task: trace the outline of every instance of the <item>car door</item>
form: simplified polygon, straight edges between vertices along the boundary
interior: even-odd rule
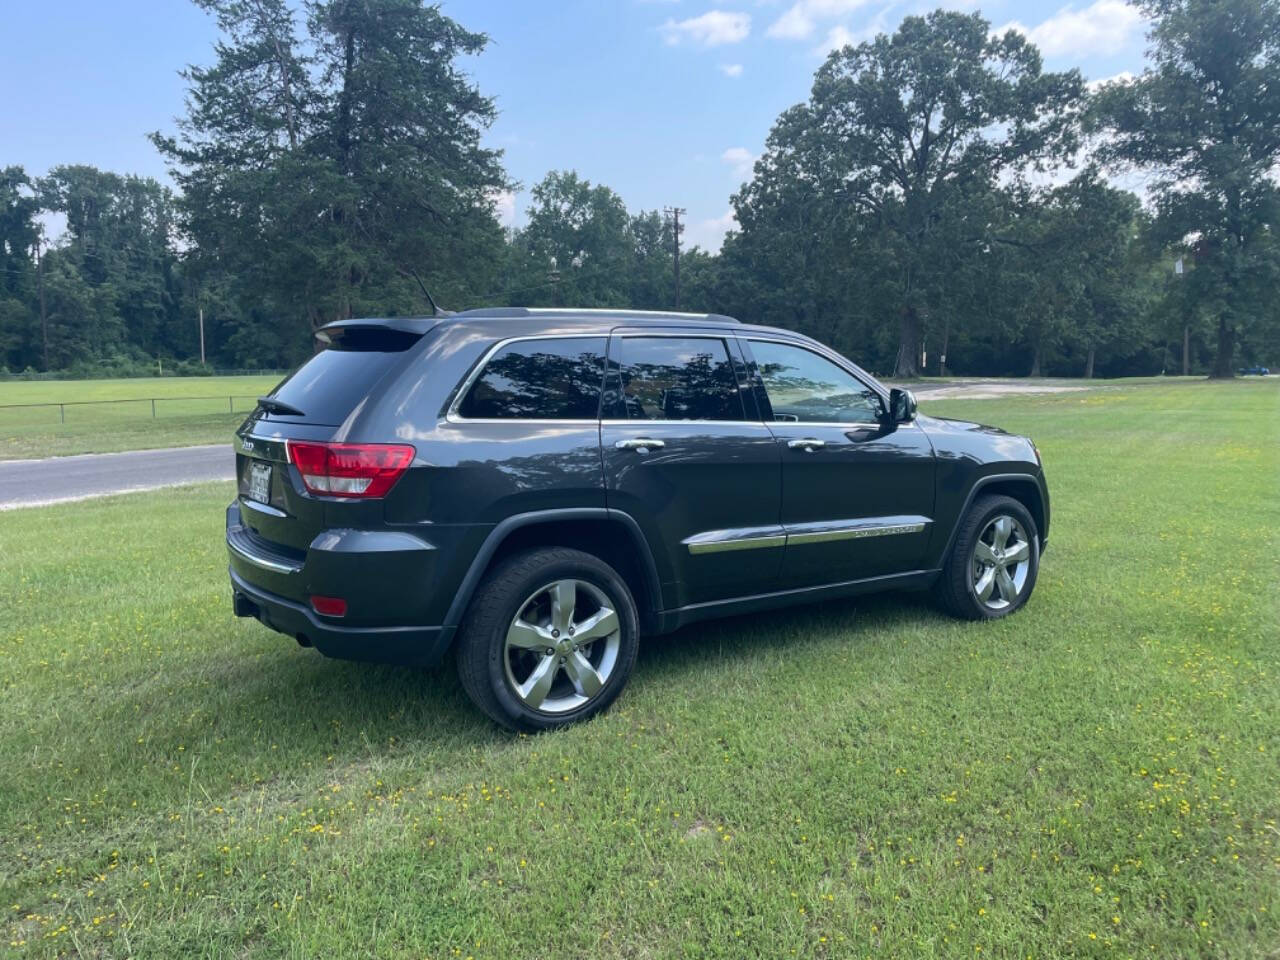
[[[616,330],[610,340],[605,395],[602,407],[601,440],[608,507],[628,513],[639,523],[658,560],[668,606],[684,606],[774,590],[785,541],[780,524],[781,456],[772,434],[759,417],[754,394],[741,353],[733,339],[719,332]]]
[[[783,588],[850,581],[912,571],[923,566],[934,510],[935,461],[932,447],[923,430],[908,422],[889,429],[882,422],[883,401],[880,393],[833,356],[798,341],[750,337],[745,349],[761,412],[775,438],[782,461],[782,522],[788,538],[781,574]]]

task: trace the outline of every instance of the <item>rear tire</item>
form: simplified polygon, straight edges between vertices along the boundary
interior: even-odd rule
[[[615,570],[596,556],[577,550],[556,547],[535,549],[508,557],[486,576],[471,601],[456,643],[457,672],[463,687],[478,707],[498,723],[516,731],[531,732],[559,728],[587,718],[607,708],[619,695],[633,670],[638,648],[638,619],[632,594]]]
[[[1034,519],[1022,503],[1010,497],[991,495],[977,498],[961,521],[952,550],[946,561],[935,590],[941,606],[952,615],[968,620],[988,620],[1002,618],[1015,612],[1025,604],[1033,591],[1038,574],[1039,556],[1039,538]]]

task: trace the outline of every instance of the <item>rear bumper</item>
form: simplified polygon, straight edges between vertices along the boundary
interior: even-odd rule
[[[312,646],[326,656],[341,659],[383,663],[430,666],[438,662],[451,641],[456,628],[440,626],[426,627],[344,627],[323,621],[307,607],[261,589],[247,582],[233,570],[229,570],[233,594],[233,610],[236,616],[255,618],[271,629],[295,638],[305,646]]]
[[[437,662],[451,641],[457,627],[423,624],[422,586],[430,584],[435,548],[423,540],[406,534],[337,530],[321,533],[306,552],[274,547],[251,533],[241,522],[238,505],[232,503],[227,512],[226,537],[235,615],[255,618],[272,629],[292,637],[330,657],[375,662],[427,665]],[[348,617],[340,619],[316,615],[306,600],[312,594],[345,597],[349,603]]]

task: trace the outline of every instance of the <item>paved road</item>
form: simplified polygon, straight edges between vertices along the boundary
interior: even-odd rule
[[[229,443],[171,449],[57,457],[37,460],[0,461],[0,510],[43,505],[111,494],[234,478],[234,455]]]

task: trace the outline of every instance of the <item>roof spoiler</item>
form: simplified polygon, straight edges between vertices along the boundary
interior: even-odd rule
[[[314,332],[315,338],[327,347],[345,339],[350,340],[362,334],[374,340],[384,336],[392,340],[413,341],[419,339],[440,322],[443,317],[394,317],[390,318],[355,318],[329,322]]]

